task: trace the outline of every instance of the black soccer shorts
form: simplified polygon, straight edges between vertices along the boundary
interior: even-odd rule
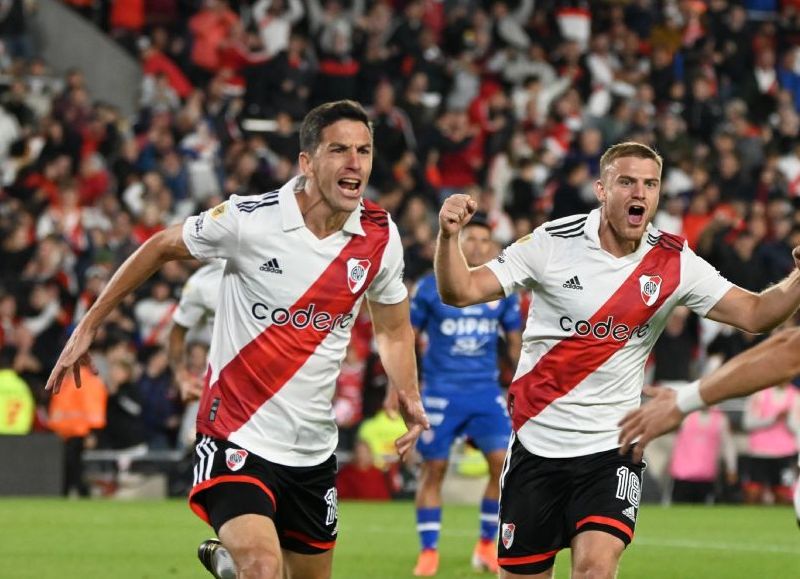
[[[335,454],[319,465],[308,467],[289,467],[270,462],[227,441],[199,434],[194,457],[194,484],[189,496],[190,508],[218,532],[222,525],[235,517],[246,514],[258,514],[271,518],[275,524],[282,548],[302,554],[318,554],[334,548],[337,534],[338,508],[335,480],[337,463]]]
[[[635,464],[630,453],[621,456],[616,449],[589,455],[571,458],[543,458],[530,453],[515,439],[501,479],[500,530],[498,552],[498,561],[501,567],[514,573],[529,574],[541,573],[552,567],[558,551],[569,546],[572,540],[578,533],[589,530],[599,530],[617,537],[627,546],[633,537],[641,492],[643,463]]]

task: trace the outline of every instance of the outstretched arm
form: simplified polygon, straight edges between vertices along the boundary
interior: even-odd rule
[[[81,365],[91,365],[88,351],[96,332],[104,319],[121,301],[154,273],[165,263],[172,260],[193,258],[182,238],[182,225],[175,225],[153,236],[122,264],[106,286],[96,301],[78,325],[67,342],[47,381],[46,389],[58,393],[62,381],[67,372],[72,371],[77,387],[81,386],[79,369]]]
[[[621,452],[626,452],[636,440],[635,459],[640,459],[644,449],[651,440],[677,428],[685,415],[703,405],[712,405],[727,399],[745,396],[774,385],[787,382],[800,373],[800,328],[793,328],[775,334],[758,345],[736,356],[694,385],[687,387],[686,395],[680,395],[668,388],[645,387],[644,393],[654,398],[630,413],[620,423],[622,430],[620,434]]]
[[[402,458],[413,448],[419,435],[430,426],[421,401],[418,387],[415,351],[415,336],[410,321],[409,305],[408,298],[396,304],[382,304],[375,302],[369,302],[370,311],[380,358],[389,379],[390,386],[397,394],[399,401],[399,409],[409,431],[395,442],[398,453]]]
[[[792,253],[796,268],[785,279],[771,287],[757,294],[735,287],[728,291],[709,312],[707,317],[713,320],[735,326],[743,330],[753,333],[759,333],[772,330],[791,316],[800,306],[800,256],[800,247],[796,247]]]
[[[477,208],[477,204],[467,195],[456,193],[445,200],[439,214],[439,230],[435,258],[435,270],[438,290],[443,302],[449,305],[460,307],[490,301],[504,297],[503,289],[494,273],[484,266],[469,268],[459,245],[459,232],[469,221]]]

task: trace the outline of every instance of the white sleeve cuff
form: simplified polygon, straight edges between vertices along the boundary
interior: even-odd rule
[[[697,380],[677,390],[676,403],[677,408],[685,415],[698,410],[705,408],[706,406],[700,395],[699,389],[700,381]]]

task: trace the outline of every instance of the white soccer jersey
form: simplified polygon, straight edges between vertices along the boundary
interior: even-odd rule
[[[402,247],[397,229],[385,210],[366,200],[348,217],[342,230],[320,240],[307,229],[295,197],[293,179],[277,191],[253,197],[232,196],[228,201],[185,222],[182,236],[191,253],[199,259],[222,258],[226,261],[209,358],[208,382],[201,399],[197,425],[198,432],[231,441],[268,460],[288,466],[312,466],[328,458],[337,446],[337,432],[331,403],[340,366],[362,298],[385,304],[399,303],[408,295],[402,280]]]
[[[186,338],[187,342],[198,341],[208,344],[211,340],[214,318],[219,299],[220,287],[225,264],[225,260],[215,259],[200,268],[191,275],[184,286],[178,306],[173,315],[173,322],[188,329]]]
[[[599,238],[600,209],[585,215],[576,215],[547,223],[510,246],[487,266],[494,272],[507,295],[521,287],[532,289],[533,297],[524,334],[521,357],[509,394],[514,430],[527,451],[543,457],[574,457],[618,448],[619,422],[627,412],[639,406],[646,359],[665,325],[670,310],[682,303],[703,317],[732,286],[712,266],[695,254],[681,238],[649,227],[636,252],[618,259],[601,248]]]

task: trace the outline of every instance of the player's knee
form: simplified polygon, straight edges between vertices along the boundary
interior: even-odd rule
[[[432,461],[425,463],[423,469],[423,477],[428,484],[440,484],[443,482],[446,475],[448,464],[444,461]]]
[[[613,579],[616,575],[618,564],[618,558],[610,556],[598,556],[594,557],[583,557],[576,559],[573,563],[573,571],[572,575],[573,579]]]
[[[249,549],[238,554],[235,562],[238,570],[238,579],[282,579],[281,559],[278,554],[258,549]]]

